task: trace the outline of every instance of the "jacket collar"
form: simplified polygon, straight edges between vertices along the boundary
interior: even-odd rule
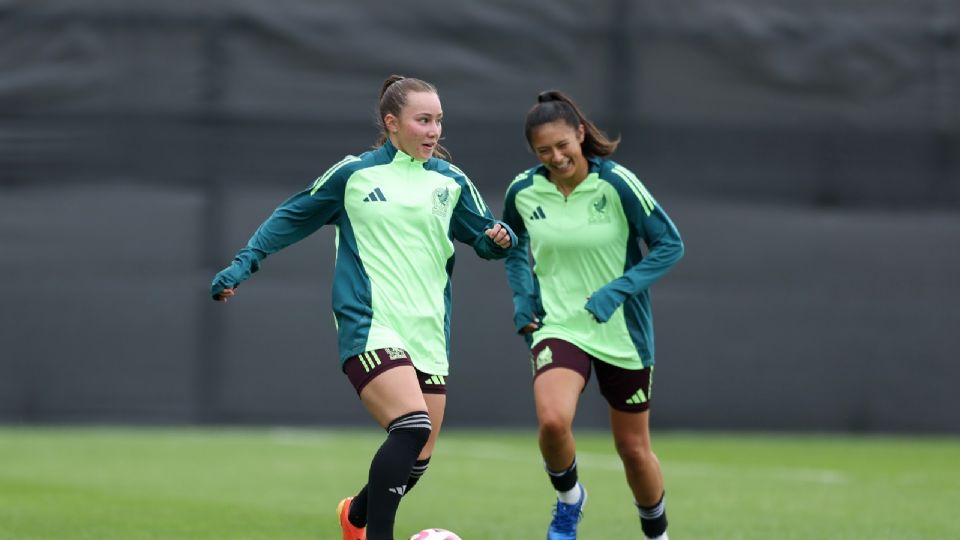
[[[381,147],[382,150],[390,161],[396,163],[406,163],[421,166],[428,161],[412,157],[395,146],[388,138]]]

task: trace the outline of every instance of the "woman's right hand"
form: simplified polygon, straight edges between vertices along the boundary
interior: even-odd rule
[[[226,288],[220,292],[215,295],[215,300],[222,302],[227,302],[229,298],[233,297],[236,293],[235,288]]]
[[[540,322],[538,318],[534,318],[534,321],[526,325],[521,329],[520,333],[523,335],[527,335],[532,333],[539,329],[539,322]]]

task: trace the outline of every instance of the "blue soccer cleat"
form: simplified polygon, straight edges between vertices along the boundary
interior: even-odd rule
[[[553,515],[547,535],[547,540],[576,540],[577,536],[576,532],[578,524],[582,518],[582,510],[587,498],[587,493],[581,484],[577,483],[581,491],[581,496],[578,502],[571,504],[567,504],[558,500]]]

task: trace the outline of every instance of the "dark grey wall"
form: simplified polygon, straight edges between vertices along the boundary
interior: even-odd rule
[[[539,90],[556,86],[573,94],[601,126],[625,139],[615,158],[639,174],[682,230],[688,255],[654,290],[658,352],[654,422],[658,427],[960,432],[960,401],[949,386],[960,378],[958,365],[960,276],[960,19],[956,5],[944,2],[814,2],[799,8],[789,2],[605,1],[452,3],[439,10],[430,2],[412,1],[402,13],[382,12],[377,2],[168,2],[161,4],[98,1],[0,2],[0,421],[257,422],[342,424],[369,421],[337,366],[329,293],[333,248],[329,229],[273,257],[227,306],[208,301],[208,282],[277,204],[347,153],[363,151],[375,138],[372,111],[381,80],[391,72],[420,76],[438,84],[446,113],[446,143],[495,209],[510,178],[534,162],[522,139],[521,118]],[[457,249],[449,425],[533,425],[526,352],[511,330],[510,300],[501,266]],[[577,419],[582,425],[604,426],[607,414],[592,382]]]

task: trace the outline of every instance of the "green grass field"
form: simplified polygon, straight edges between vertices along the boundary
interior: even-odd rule
[[[377,430],[39,428],[0,428],[0,540],[69,539],[73,540],[200,539],[340,540],[333,509],[341,497],[354,493],[365,478],[368,460],[383,438]],[[960,539],[960,440],[944,438],[670,434],[655,433],[655,446],[666,474],[671,539],[866,539]],[[451,529],[468,540],[543,539],[554,496],[544,475],[532,432],[450,431],[444,433],[427,475],[400,507],[396,538],[403,540],[419,529],[436,526]],[[581,477],[591,495],[579,537],[586,540],[641,538],[638,521],[608,434],[581,432],[578,436]]]

